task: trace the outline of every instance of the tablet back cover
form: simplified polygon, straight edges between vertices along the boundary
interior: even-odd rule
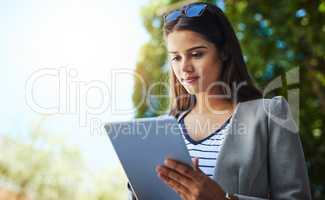
[[[136,195],[139,200],[150,200],[154,199],[165,200],[175,200],[180,199],[179,195],[167,186],[156,174],[155,168],[157,165],[161,165],[166,157],[172,158],[187,164],[191,165],[191,159],[182,136],[180,127],[175,118],[171,116],[165,117],[145,118],[124,122],[114,122],[106,124],[105,127],[111,142]]]

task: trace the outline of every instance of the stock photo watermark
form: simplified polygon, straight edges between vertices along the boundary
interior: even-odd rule
[[[32,111],[42,114],[63,114],[61,115],[69,114],[78,115],[79,127],[89,127],[92,135],[104,134],[104,125],[109,122],[95,116],[108,112],[114,115],[119,115],[132,114],[144,104],[150,109],[154,111],[159,110],[153,102],[165,99],[170,99],[170,94],[155,94],[156,88],[161,86],[168,92],[171,86],[166,82],[156,82],[149,85],[147,83],[141,75],[130,69],[111,69],[107,74],[107,80],[99,80],[83,81],[78,79],[78,72],[75,68],[62,67],[57,68],[42,68],[32,73],[26,81],[25,86],[25,100],[27,105]],[[274,122],[279,125],[294,132],[298,132],[299,122],[299,88],[292,88],[288,87],[287,96],[289,109],[288,116],[278,116],[275,111],[270,110],[270,105],[267,99],[263,100],[263,109]],[[129,76],[130,79],[140,81],[141,88],[140,101],[130,109],[120,109],[118,95],[120,91],[120,85],[124,83],[122,76]],[[263,97],[265,97],[271,92],[282,87],[299,84],[299,68],[297,67],[287,72],[282,76],[277,77],[267,84],[263,91]],[[56,80],[56,105],[52,106],[41,104],[36,97],[37,89],[37,85],[48,79],[52,79]],[[237,100],[237,95],[240,89],[246,85],[246,82],[227,84],[221,81],[217,81],[207,86],[207,92],[216,87],[223,88],[224,94],[211,94],[207,98],[232,99]],[[89,103],[89,99],[94,92],[99,96],[98,104],[94,106]],[[215,114],[224,114],[228,110],[214,110],[208,102],[208,108]],[[210,129],[208,123],[198,125],[197,130]],[[200,81],[198,87],[204,86],[204,81]],[[183,98],[183,96],[179,96],[176,98]],[[150,133],[145,131],[145,135]],[[247,131],[242,128],[243,132]]]

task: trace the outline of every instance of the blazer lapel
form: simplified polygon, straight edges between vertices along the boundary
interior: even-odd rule
[[[236,160],[237,156],[236,152],[232,151],[232,148],[237,147],[234,145],[238,145],[238,142],[236,142],[236,127],[238,127],[239,108],[241,103],[238,103],[232,115],[229,126],[229,132],[225,136],[224,142],[219,153],[218,158],[217,164],[215,169],[215,173],[213,178],[225,191],[234,193],[234,192],[238,191],[238,171],[240,166],[236,164]]]

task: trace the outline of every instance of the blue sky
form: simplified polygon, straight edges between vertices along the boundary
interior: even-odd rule
[[[120,76],[113,83],[111,75],[114,70],[121,69],[125,71],[132,71],[135,67],[139,49],[149,38],[143,26],[139,13],[141,7],[149,2],[148,0],[128,1],[95,0],[91,1],[69,0],[31,0],[23,1],[12,0],[8,1],[0,1],[0,80],[1,102],[0,107],[1,119],[0,135],[11,135],[22,139],[31,129],[33,125],[41,122],[42,129],[51,134],[59,134],[66,138],[67,144],[80,148],[90,167],[95,169],[119,166],[118,161],[107,137],[103,131],[95,128],[95,124],[129,119],[133,116],[132,112],[117,114],[114,109],[124,110],[132,108],[131,98],[133,85],[132,76],[126,73]],[[75,75],[70,77],[71,84],[65,88],[69,90],[64,99],[59,86],[62,85],[61,72]],[[83,114],[88,117],[84,121],[79,111],[73,111],[73,108],[81,99],[86,99],[87,107],[93,114],[84,110]],[[61,107],[59,112],[42,113],[37,107],[48,108],[57,108],[65,100],[70,103],[66,109]],[[86,96],[75,92],[72,82],[79,88],[89,85]],[[100,89],[92,89],[91,86],[106,86],[102,89],[108,88],[108,92],[105,96]],[[100,107],[108,98],[107,109],[90,109]],[[28,100],[32,95],[34,108]],[[28,85],[32,85],[32,90],[28,90]],[[57,71],[60,76],[54,76]],[[86,124],[81,125],[82,119]],[[35,76],[41,72],[41,76]]]

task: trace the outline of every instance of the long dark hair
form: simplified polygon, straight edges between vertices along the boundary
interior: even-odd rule
[[[229,21],[220,8],[215,5],[208,3],[204,3],[207,5],[206,9],[200,17],[193,17],[191,18],[182,16],[175,20],[164,24],[163,29],[164,40],[171,32],[181,30],[189,30],[200,34],[208,41],[214,44],[218,50],[220,58],[222,62],[222,67],[219,80],[228,85],[231,90],[231,100],[234,102],[242,102],[260,98],[262,97],[261,91],[256,88],[247,70],[239,43],[234,31]],[[189,94],[177,79],[172,69],[170,71],[170,90],[171,96],[170,101],[171,105],[170,114],[177,117],[180,112],[190,109],[196,102],[195,96]],[[245,84],[240,86],[236,85],[241,89],[235,91],[232,84]],[[220,91],[223,94],[229,94],[224,89]],[[186,4],[186,6],[197,3]]]

